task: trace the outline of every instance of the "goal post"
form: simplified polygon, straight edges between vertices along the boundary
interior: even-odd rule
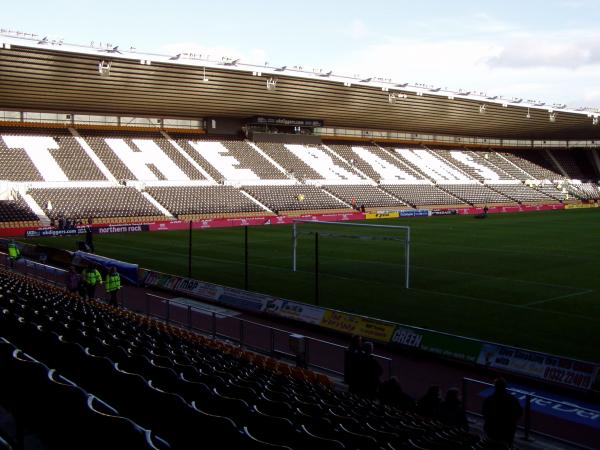
[[[410,226],[371,224],[340,222],[319,221],[298,219],[293,221],[292,232],[292,272],[297,272],[298,237],[302,233],[299,229],[300,225],[331,226],[340,227],[340,232],[333,232],[325,230],[321,231],[311,231],[307,232],[323,237],[343,238],[358,239],[380,241],[399,241],[404,243],[405,288],[410,289],[410,260],[411,230]],[[390,231],[395,230],[401,230],[405,233],[403,237],[395,236],[393,234],[385,235],[378,234],[372,235],[367,234],[369,229],[381,231],[386,229]],[[360,234],[351,232],[345,233],[350,228],[357,228],[365,232]]]

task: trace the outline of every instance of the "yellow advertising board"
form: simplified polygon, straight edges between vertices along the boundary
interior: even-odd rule
[[[396,212],[390,212],[388,213],[367,213],[366,215],[366,219],[370,220],[375,219],[394,218],[398,218],[400,213]]]
[[[565,209],[581,209],[594,208],[598,208],[600,205],[597,203],[582,203],[580,204],[567,204],[565,205]]]
[[[326,310],[320,325],[324,327],[346,333],[359,335],[366,338],[384,342],[389,342],[395,329],[394,325],[368,318],[334,311]]]

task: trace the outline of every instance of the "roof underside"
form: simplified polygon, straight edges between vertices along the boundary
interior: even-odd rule
[[[600,126],[594,126],[591,119],[583,114],[556,111],[556,122],[549,122],[549,110],[530,108],[530,120],[525,117],[527,109],[519,106],[488,103],[484,113],[479,112],[482,102],[469,99],[443,97],[425,93],[421,97],[412,92],[405,92],[407,97],[390,104],[387,93],[376,87],[356,85],[350,87],[325,79],[304,79],[280,74],[275,91],[266,89],[266,76],[253,76],[251,72],[222,68],[205,68],[205,74],[209,81],[203,83],[203,68],[183,65],[152,62],[150,66],[140,64],[139,60],[113,58],[109,77],[100,77],[97,63],[107,57],[12,45],[12,49],[0,49],[0,109],[6,109],[183,118],[231,117],[244,118],[258,115],[284,117],[320,119],[328,126],[504,138],[579,140],[600,138]]]

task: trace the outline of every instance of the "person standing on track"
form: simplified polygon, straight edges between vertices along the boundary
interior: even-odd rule
[[[97,284],[102,284],[102,278],[100,273],[95,266],[89,265],[83,269],[82,274],[83,282],[86,288],[86,298],[91,300],[95,298],[95,292]]]
[[[120,275],[117,270],[115,266],[112,266],[106,276],[105,283],[105,288],[110,297],[109,300],[109,305],[116,306],[118,305],[117,300],[117,295],[121,287],[121,280]]]
[[[513,442],[517,426],[518,421],[522,414],[522,409],[517,399],[507,391],[507,386],[506,381],[502,378],[495,380],[495,392],[484,400],[482,411],[485,421],[484,426],[484,430],[487,436],[492,440],[511,446]]]
[[[10,265],[10,268],[13,269],[17,260],[21,258],[21,253],[14,240],[11,240],[8,245],[8,253]]]

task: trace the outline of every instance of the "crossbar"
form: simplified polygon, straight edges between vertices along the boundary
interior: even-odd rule
[[[350,223],[340,222],[322,221],[297,219],[293,220],[292,235],[292,271],[296,273],[297,267],[297,245],[298,235],[297,224],[329,225],[372,228],[387,229],[401,229],[406,231],[406,235],[404,239],[400,239],[391,237],[388,239],[384,239],[380,237],[374,237],[373,240],[396,240],[400,241],[404,240],[405,244],[405,286],[408,290],[410,286],[409,277],[410,279],[410,256],[411,234],[410,226],[372,224]],[[333,233],[331,234],[322,234],[325,236],[329,235],[334,237],[339,236]],[[350,236],[338,235],[341,237],[352,237]],[[362,238],[357,236],[355,238]]]

